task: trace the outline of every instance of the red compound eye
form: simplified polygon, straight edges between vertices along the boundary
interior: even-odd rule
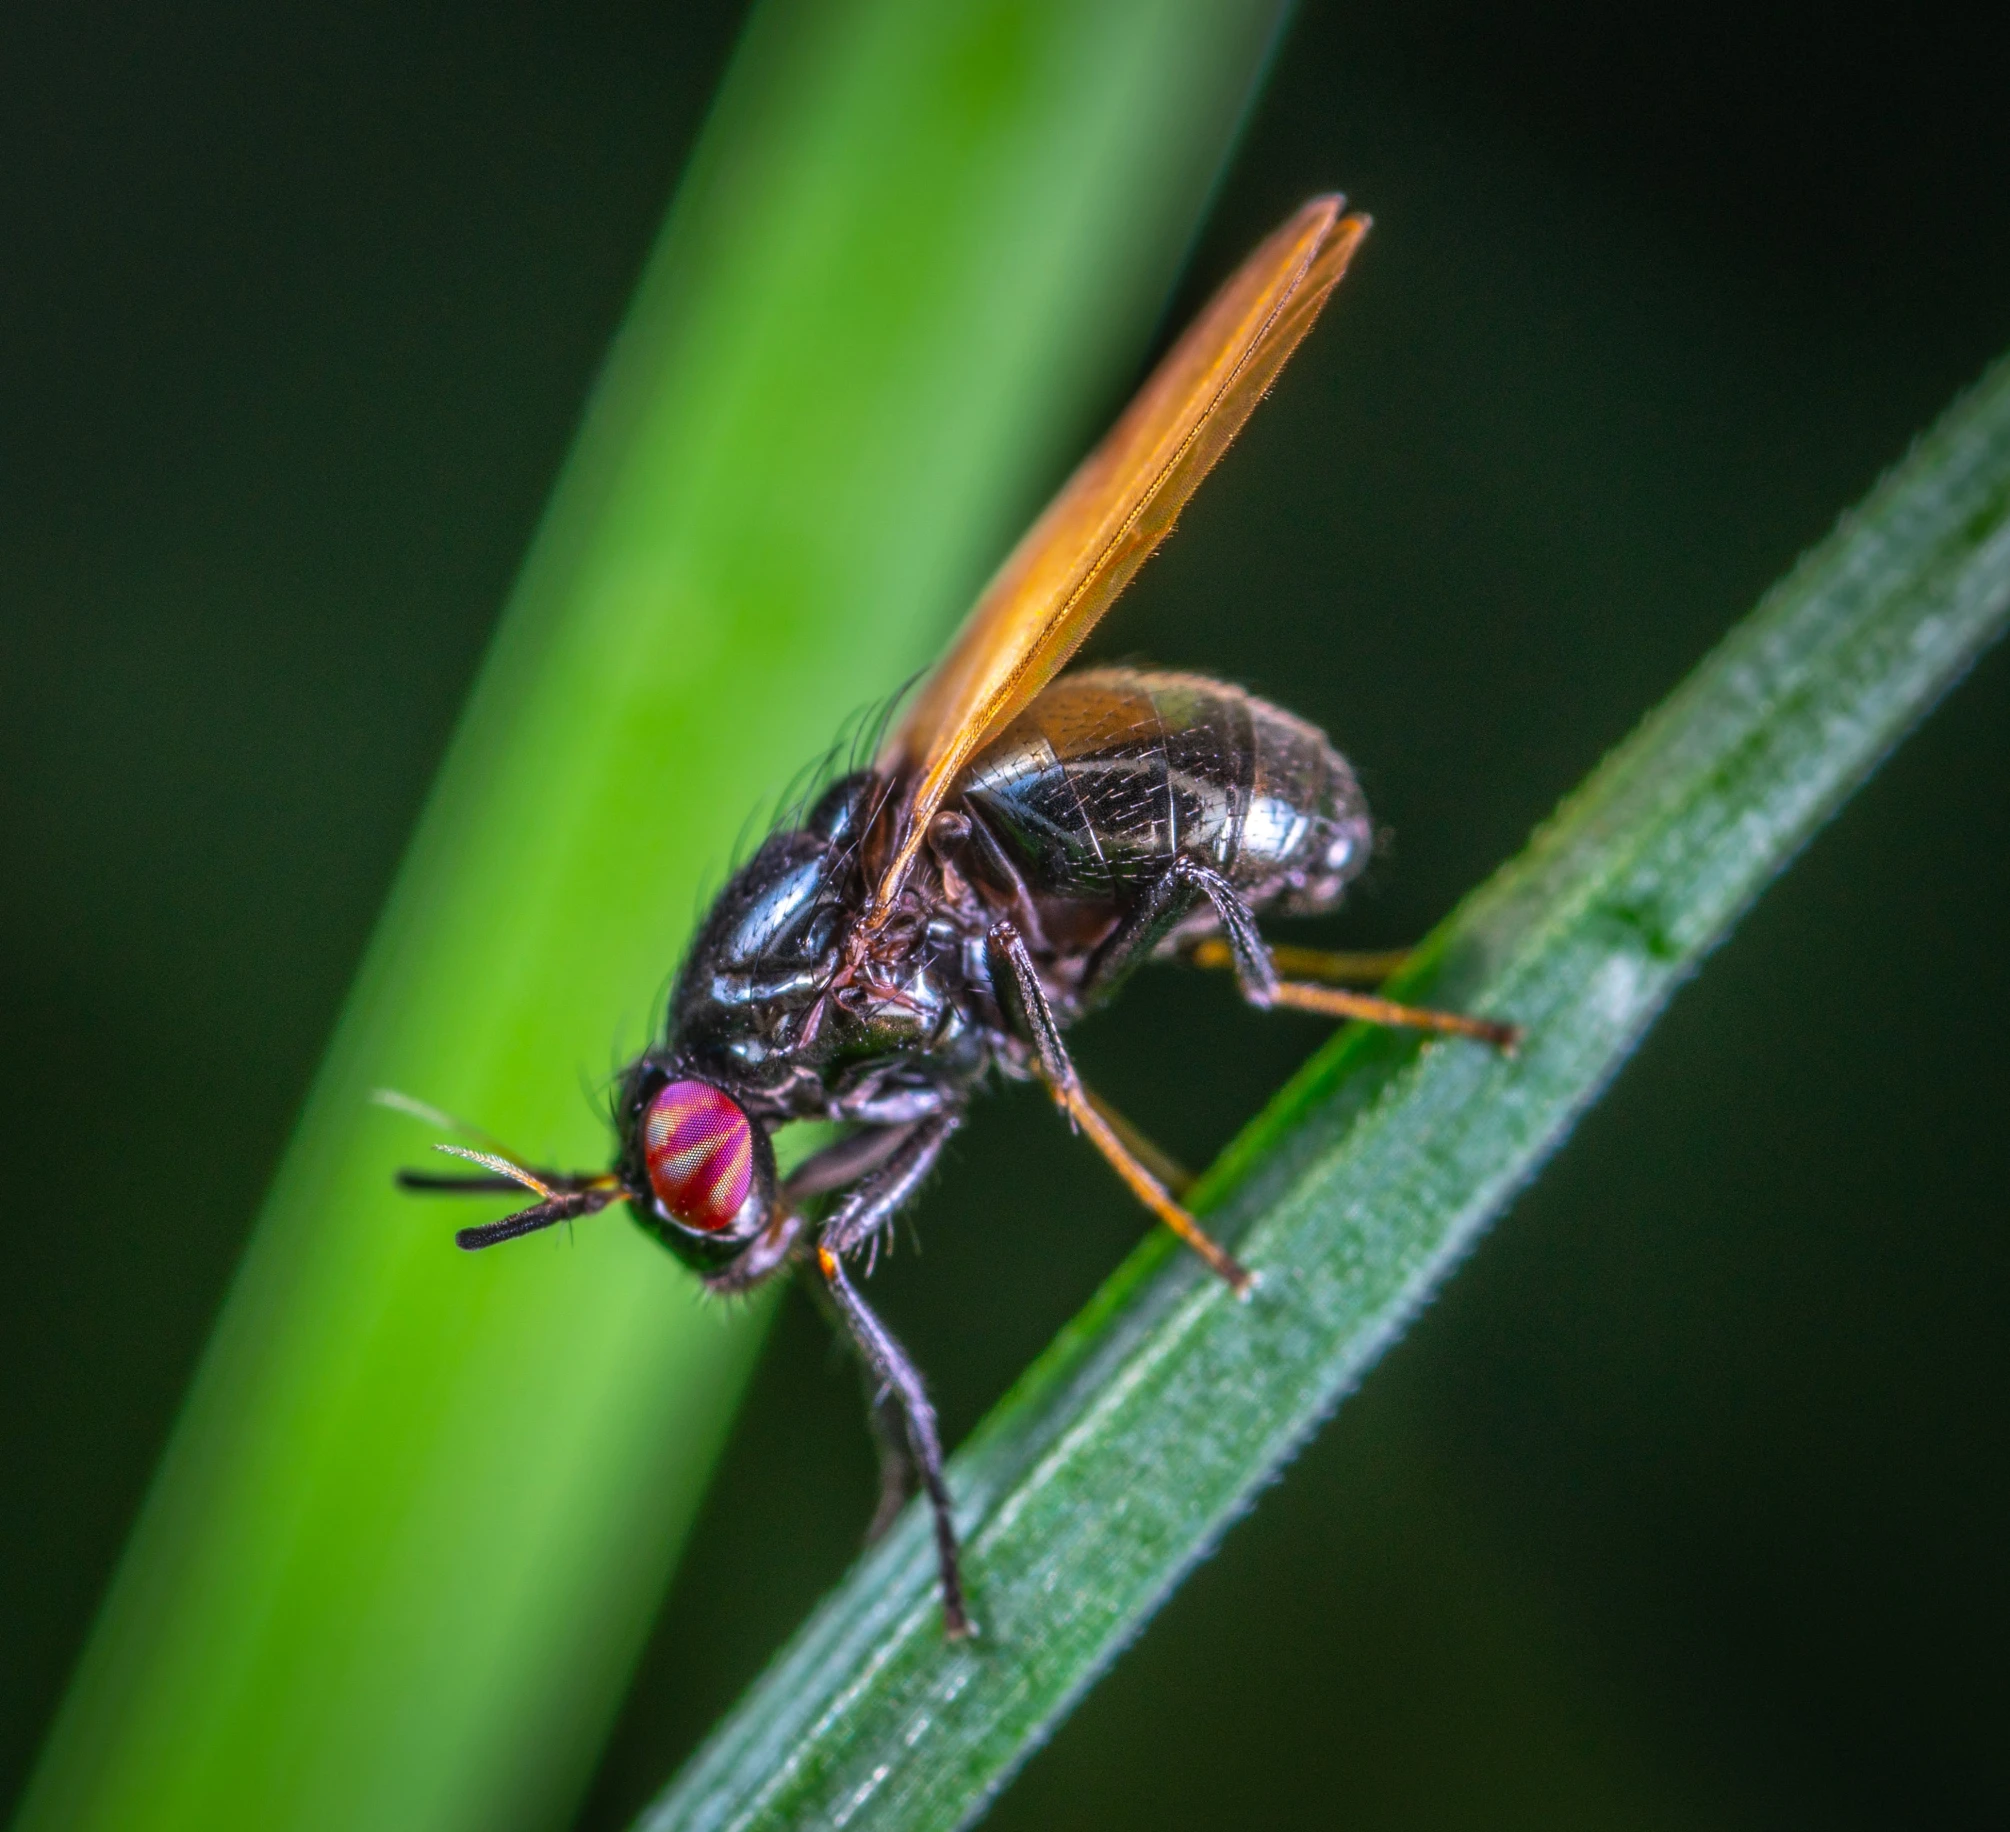
[[[751,1123],[741,1108],[722,1091],[705,1082],[687,1080],[668,1083],[651,1100],[643,1124],[643,1153],[651,1185],[664,1208],[681,1224],[707,1234],[730,1230],[747,1200],[753,1176],[753,1137]]]

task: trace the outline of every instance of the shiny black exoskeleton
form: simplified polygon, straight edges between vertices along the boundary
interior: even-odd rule
[[[744,1290],[788,1267],[833,1312],[866,1369],[885,1476],[876,1530],[920,1481],[933,1509],[947,1631],[968,1632],[937,1427],[920,1376],[860,1298],[850,1270],[915,1192],[988,1074],[1037,1078],[1137,1195],[1239,1295],[1254,1281],[1176,1200],[1183,1174],[1081,1084],[1063,1032],[1151,956],[1184,951],[1196,964],[1232,967],[1247,1000],[1514,1045],[1513,1026],[1343,990],[1338,982],[1381,977],[1364,959],[1266,947],[1255,914],[1330,909],[1368,857],[1371,827],[1353,773],[1317,730],[1236,688],[1195,676],[1112,669],[1057,674],[1123,591],[1273,383],[1345,272],[1369,225],[1334,195],[1308,200],[1232,273],[999,567],[869,770],[845,777],[736,873],[708,917],[678,978],[662,1040],[627,1069],[618,1094],[615,1167],[584,1176],[535,1171],[506,1155],[447,1146],[491,1173],[476,1179],[406,1178],[414,1188],[529,1186],[535,1205],[456,1237],[479,1248],[626,1200],[642,1223],[721,1291]],[[770,1135],[791,1119],[838,1122],[843,1136],[779,1181]]]
[[[952,1629],[963,1621],[934,1424],[921,1381],[853,1289],[843,1262],[875,1239],[924,1179],[986,1074],[1042,1075],[1077,1118],[1095,1124],[1060,1037],[1066,1026],[1112,993],[1139,962],[1214,933],[1226,938],[1246,994],[1266,1004],[1275,980],[1253,916],[1266,907],[1301,915],[1333,908],[1371,850],[1369,813],[1351,768],[1314,727],[1232,686],[1190,675],[1093,669],[1061,677],[975,757],[941,814],[891,917],[859,952],[857,926],[903,786],[868,770],[836,781],[799,827],[772,834],[718,897],[677,979],[663,1041],[631,1066],[620,1094],[618,1180],[646,1226],[720,1290],[743,1290],[795,1260],[818,1265],[821,1289],[865,1358],[886,1466],[881,1525],[921,1478],[936,1500]],[[659,1090],[692,1078],[727,1092],[762,1135],[753,1193],[727,1230],[692,1228],[651,1187],[644,1130]],[[848,1122],[855,1129],[777,1187],[764,1135],[783,1123],[808,1119]],[[836,1193],[820,1219],[811,1220],[812,1199]]]
[[[1267,1005],[1285,993],[1254,920],[1261,909],[1307,914],[1333,908],[1370,853],[1370,818],[1351,768],[1315,728],[1235,687],[1193,675],[1098,668],[1060,676],[973,758],[930,826],[926,843],[891,907],[870,918],[866,905],[899,829],[905,783],[870,769],[835,781],[800,824],[772,834],[718,896],[676,981],[663,1037],[625,1072],[617,1099],[618,1157],[609,1176],[534,1175],[543,1203],[459,1238],[480,1247],[626,1198],[642,1224],[721,1292],[741,1291],[795,1266],[855,1347],[866,1371],[884,1475],[878,1531],[920,1482],[934,1509],[948,1629],[967,1631],[936,1423],[919,1374],[860,1298],[849,1271],[921,1185],[986,1076],[1038,1077],[1129,1183],[1240,1291],[1250,1278],[1180,1210],[1141,1143],[1081,1086],[1061,1034],[1147,958],[1223,942],[1246,998]],[[797,1119],[843,1122],[846,1134],[779,1181],[769,1135]]]
[[[990,1068],[1021,1078],[1047,1067],[1060,1030],[1111,994],[1141,960],[1209,933],[1225,932],[1250,991],[1265,992],[1267,961],[1252,918],[1265,907],[1303,915],[1333,908],[1371,850],[1369,814],[1351,768],[1315,728],[1237,688],[1199,676],[1107,669],[1063,675],[974,759],[932,830],[928,849],[858,971],[845,975],[846,948],[879,859],[874,830],[898,802],[897,785],[870,771],[836,781],[799,827],[772,834],[722,892],[693,944],[672,995],[664,1041],[631,1068],[622,1105],[622,1167],[630,1190],[646,1189],[638,1128],[654,1083],[697,1076],[728,1092],[763,1130],[805,1118],[850,1122],[883,1137],[837,1145],[832,1169],[808,1171],[826,1189],[837,1166],[935,1152]],[[697,1233],[644,1195],[644,1222],[701,1270],[712,1274],[777,1220],[771,1203],[746,1214],[727,1240]],[[870,1180],[825,1220],[823,1233],[869,1198]]]

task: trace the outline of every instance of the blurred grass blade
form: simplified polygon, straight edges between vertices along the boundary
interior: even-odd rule
[[[1145,1245],[1007,1398],[953,1463],[979,1642],[944,1642],[923,1521],[912,1514],[817,1613],[642,1823],[651,1832],[816,1825],[874,1829],[951,1827],[975,1815],[1408,1320],[1614,1073],[1677,985],[1826,817],[2002,628],[2010,598],[2010,363],[2001,364],[1582,787],[1520,857],[1453,914],[1398,984],[1403,995],[1513,1019],[1529,1029],[1520,1057],[1357,1030],[1337,1036],[1204,1179],[1195,1202],[1265,1279],[1253,1302],[1240,1306],[1162,1236]]]
[[[693,914],[754,804],[817,754],[839,722],[924,663],[1141,346],[1277,27],[1277,0],[1058,0],[937,7],[926,0],[790,0],[757,11],[604,374],[23,1810],[26,1827],[535,1827],[563,1814],[592,1760],[696,1502],[758,1336],[758,1315],[701,1310],[686,1275],[618,1218],[472,1260],[450,1246],[458,1214],[393,1193],[392,1168],[423,1156],[428,1130],[365,1101],[385,1085],[478,1120],[542,1162],[604,1162],[605,1125],[581,1090],[641,1040]]]

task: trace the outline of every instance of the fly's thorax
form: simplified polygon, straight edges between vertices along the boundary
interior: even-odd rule
[[[879,778],[862,772],[831,785],[801,825],[772,833],[716,897],[679,973],[669,1012],[669,1047],[744,1092],[779,1091],[795,1079],[796,1058],[814,1046],[821,1027],[817,1012],[838,971],[845,936],[863,899],[865,879],[859,844],[878,797]]]
[[[944,821],[943,830],[917,860],[890,914],[877,924],[861,918],[848,934],[847,969],[833,998],[840,1042],[829,1072],[848,1098],[862,1065],[883,1060],[930,1081],[966,1081],[980,1073],[986,1053],[984,1034],[995,1021],[984,939],[996,915],[967,875],[965,853],[968,822]]]
[[[898,786],[870,771],[832,783],[800,824],[771,834],[716,898],[677,977],[663,1048],[646,1062],[658,1075],[697,1078],[722,1090],[763,1129],[794,1119],[851,1117],[887,1121],[937,1086],[964,1085],[981,1073],[985,1057],[981,1016],[969,1009],[970,895],[967,885],[951,895],[940,862],[930,857],[916,873],[893,921],[870,931],[862,925],[874,841]],[[640,1175],[638,1118],[623,1133],[628,1175]]]

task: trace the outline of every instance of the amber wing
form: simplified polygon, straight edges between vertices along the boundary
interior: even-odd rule
[[[1344,199],[1330,195],[1309,202],[1253,252],[1173,347],[1099,446],[1085,459],[989,583],[951,647],[890,739],[880,762],[913,782],[896,850],[874,894],[874,915],[889,910],[933,816],[968,759],[1055,676],[1172,527],[1182,507],[1240,430],[1322,308],[1369,224],[1363,215],[1343,216]]]

